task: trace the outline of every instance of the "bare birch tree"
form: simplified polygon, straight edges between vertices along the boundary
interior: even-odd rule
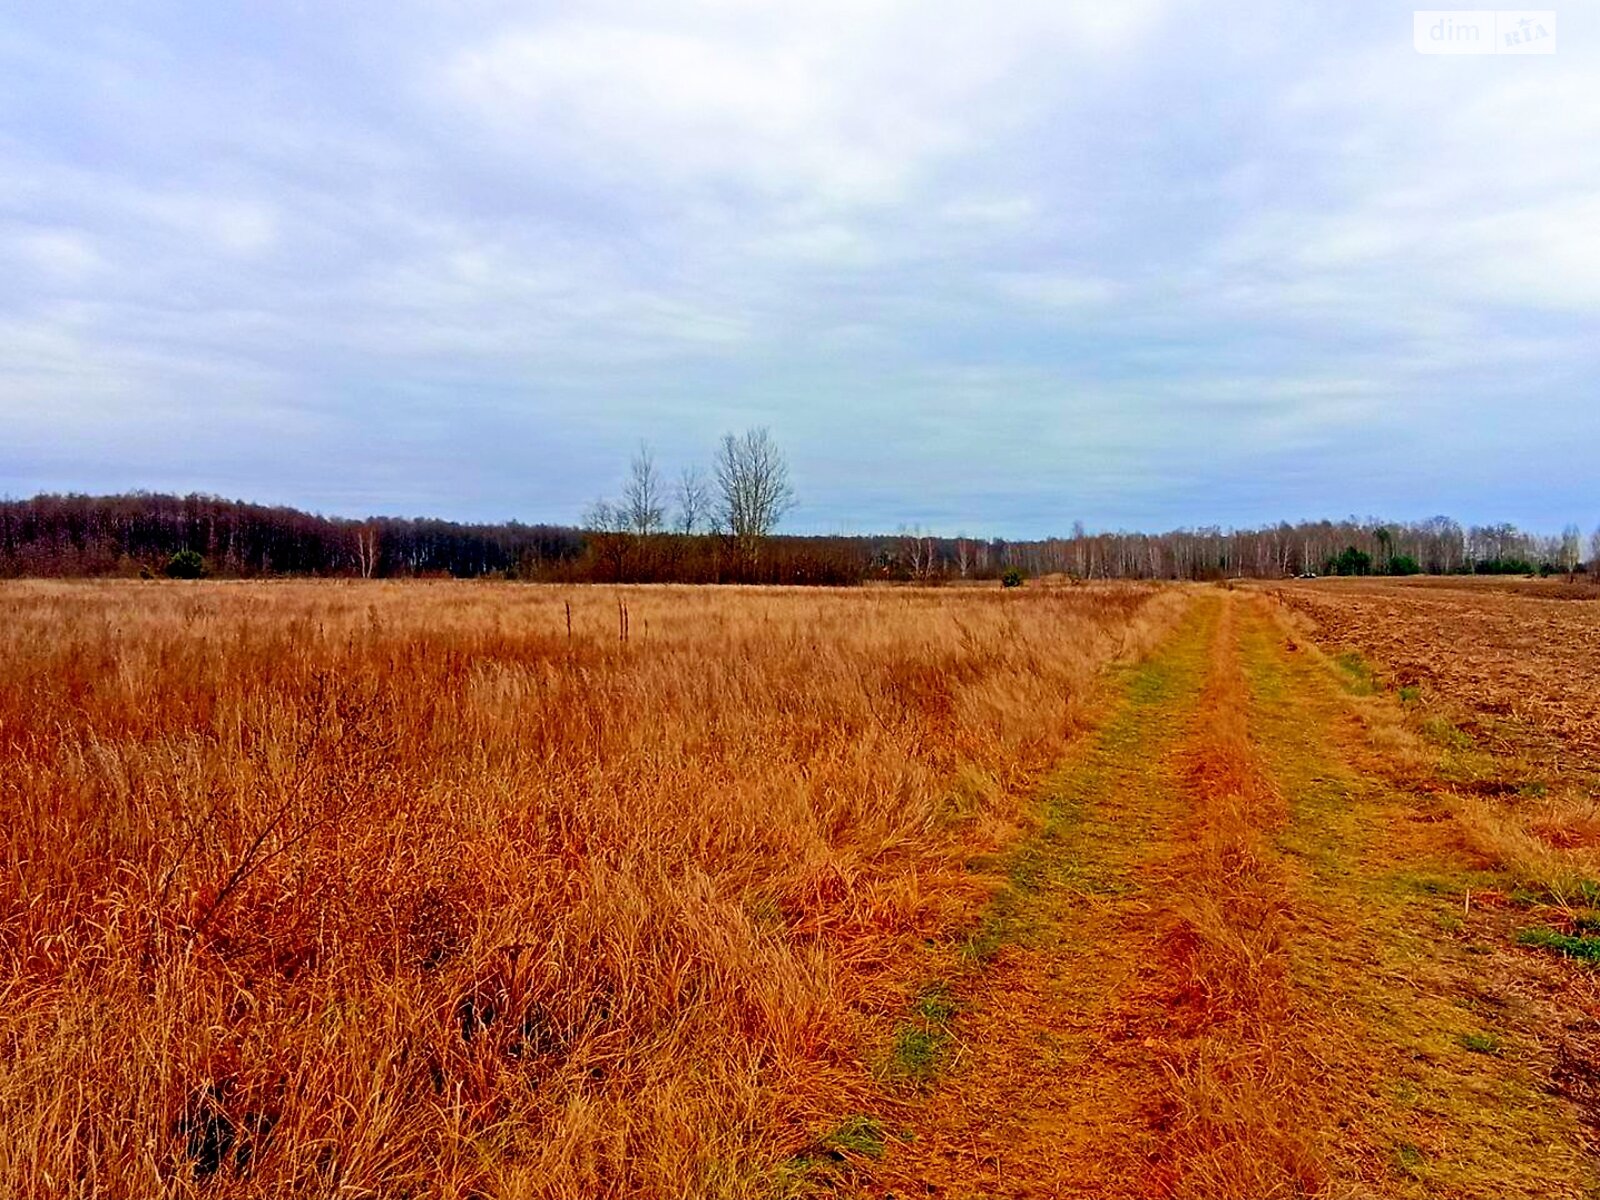
[[[932,536],[924,534],[918,526],[914,526],[909,530],[902,530],[903,547],[909,573],[912,579],[919,581],[926,581],[932,577],[936,563],[936,547],[935,540]]]
[[[362,578],[370,578],[374,575],[378,561],[379,549],[379,536],[376,524],[368,522],[356,527],[356,546],[358,566]]]
[[[1575,524],[1569,524],[1562,531],[1559,548],[1559,560],[1561,569],[1570,577],[1576,570],[1582,559],[1582,541],[1580,528]]]
[[[720,510],[717,514],[723,529],[736,540],[747,560],[753,563],[758,555],[760,540],[771,534],[794,503],[794,494],[788,482],[787,462],[765,427],[748,430],[743,436],[724,434],[714,464],[715,483],[720,493]]]
[[[662,482],[655,466],[653,454],[647,444],[641,443],[630,464],[630,476],[624,488],[622,504],[629,530],[637,535],[646,536],[659,532],[663,528],[665,510]]]
[[[690,466],[683,469],[676,484],[675,497],[677,508],[677,531],[688,536],[709,526],[712,518],[712,499],[710,489],[704,473],[697,467]]]

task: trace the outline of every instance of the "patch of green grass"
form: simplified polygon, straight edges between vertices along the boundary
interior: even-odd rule
[[[952,1040],[949,1025],[960,1009],[948,983],[936,979],[925,986],[912,1001],[910,1018],[898,1025],[892,1040],[885,1069],[890,1078],[925,1086],[938,1075],[947,1060]]]
[[[796,1200],[837,1194],[844,1177],[842,1170],[852,1158],[881,1159],[886,1152],[888,1138],[882,1122],[870,1115],[858,1114],[846,1118],[805,1151],[778,1162],[768,1170],[760,1194],[773,1200]]]
[[[1398,699],[1401,704],[1408,707],[1417,705],[1421,703],[1421,690],[1419,686],[1413,685],[1407,685],[1398,688]]]
[[[1499,1039],[1491,1034],[1481,1033],[1468,1033],[1457,1036],[1457,1043],[1470,1052],[1489,1055],[1499,1055],[1502,1047]]]
[[[914,1003],[913,1007],[916,1014],[929,1023],[946,1024],[957,1014],[958,1007],[948,984],[943,981],[934,981],[926,986]]]
[[[964,966],[977,967],[987,963],[997,954],[1008,938],[1008,924],[1003,920],[991,916],[984,919],[975,930],[964,939],[959,950],[959,959]]]
[[[893,1041],[889,1066],[891,1074],[906,1081],[921,1084],[929,1083],[938,1073],[946,1056],[950,1039],[947,1031],[939,1027],[930,1028],[911,1023],[900,1025]]]
[[[1544,798],[1548,792],[1548,785],[1543,780],[1529,780],[1522,783],[1518,788],[1518,795],[1527,798]]]
[[[1520,931],[1517,937],[1518,944],[1552,951],[1572,959],[1590,963],[1600,963],[1600,936],[1567,934],[1547,927],[1533,927]]]
[[[1397,1166],[1405,1174],[1417,1174],[1425,1165],[1425,1158],[1420,1149],[1411,1143],[1398,1143],[1395,1148],[1395,1158]]]
[[[1378,689],[1373,668],[1358,652],[1352,650],[1341,653],[1335,659],[1336,664],[1344,674],[1344,683],[1347,689],[1356,694],[1363,695],[1371,695]]]
[[[1575,874],[1552,873],[1548,878],[1537,880],[1524,880],[1516,884],[1509,893],[1509,899],[1515,905],[1522,908],[1556,907],[1564,910],[1580,930],[1587,928],[1585,923],[1591,919],[1600,920],[1600,899],[1594,881]]]
[[[1433,716],[1425,719],[1419,724],[1420,731],[1426,739],[1445,748],[1455,750],[1463,750],[1471,748],[1474,744],[1473,737],[1443,716]]]
[[[877,1119],[868,1115],[853,1115],[842,1122],[820,1140],[819,1145],[825,1152],[840,1156],[851,1155],[875,1159],[881,1158],[885,1154],[887,1140],[883,1124]]]

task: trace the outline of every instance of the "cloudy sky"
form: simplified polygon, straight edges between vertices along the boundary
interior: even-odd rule
[[[1515,520],[1543,530],[1600,516],[1600,8],[1561,9],[1555,56],[1419,56],[1412,47],[1412,9],[1392,4],[877,1],[529,4],[441,0],[9,5],[0,17],[0,493],[194,489],[333,512],[566,520],[617,487],[641,438],[667,469],[706,459],[721,431],[767,424],[789,455],[800,503],[790,528],[1036,535],[1065,529],[1227,524],[1349,513]]]

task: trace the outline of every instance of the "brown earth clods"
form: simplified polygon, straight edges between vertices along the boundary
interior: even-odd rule
[[[1600,586],[1497,581],[1492,584],[1442,579],[1416,583],[1335,580],[1293,584],[1277,590],[1284,602],[1311,622],[1308,631],[1326,646],[1351,648],[1372,659],[1396,687],[1417,687],[1459,710],[1470,733],[1486,733],[1501,746],[1588,770],[1600,770],[1600,602]]]

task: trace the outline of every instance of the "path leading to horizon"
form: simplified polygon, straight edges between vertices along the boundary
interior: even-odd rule
[[[1484,882],[1454,833],[1448,811],[1401,787],[1335,670],[1279,622],[1264,595],[1219,591],[1202,599],[1160,652],[1120,674],[1110,715],[1052,780],[1044,826],[1017,854],[1011,883],[919,1019],[945,1048],[942,1067],[908,1105],[882,1159],[861,1166],[862,1194],[877,1197],[1181,1197],[1258,1200],[1281,1196],[1571,1198],[1597,1195],[1586,1113],[1549,1081],[1560,1072],[1558,995],[1528,981],[1547,966],[1513,943],[1506,913],[1470,903]]]

